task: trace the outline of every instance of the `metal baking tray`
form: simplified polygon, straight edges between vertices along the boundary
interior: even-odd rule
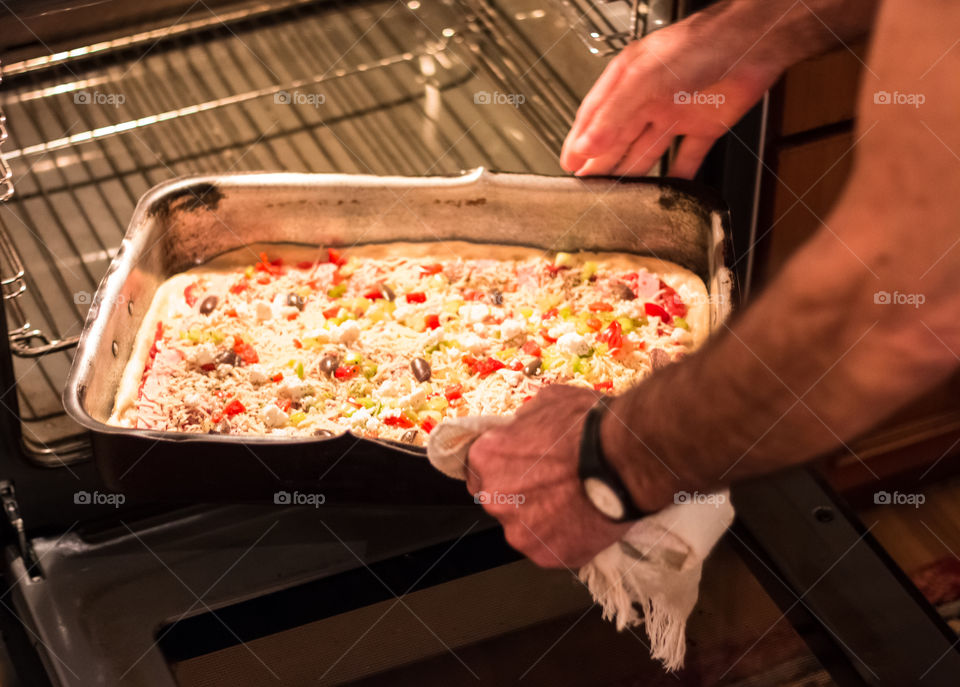
[[[179,500],[270,499],[279,491],[323,493],[327,503],[457,503],[468,499],[462,484],[437,473],[426,460],[423,449],[345,434],[330,439],[208,435],[121,428],[106,424],[135,338],[155,292],[168,277],[225,252],[253,243],[285,243],[345,247],[364,243],[453,240],[530,246],[549,251],[620,251],[654,256],[683,265],[704,279],[710,296],[711,327],[719,326],[735,303],[736,291],[729,268],[728,211],[712,192],[688,182],[667,179],[611,180],[496,173],[479,168],[451,177],[391,177],[333,174],[254,173],[180,178],[157,186],[142,196],[117,254],[104,277],[91,305],[62,398],[68,414],[91,431],[94,458],[107,487],[143,498]]]

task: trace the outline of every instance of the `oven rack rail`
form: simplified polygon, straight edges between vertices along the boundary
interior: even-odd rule
[[[556,155],[580,100],[566,82],[517,31],[512,21],[487,0],[461,0],[454,20],[430,26],[429,41],[410,46],[383,21],[363,30],[363,8],[345,5],[334,15],[322,14],[331,4],[298,0],[268,13],[262,7],[212,17],[161,37],[149,32],[119,40],[112,50],[102,43],[58,53],[53,57],[9,65],[7,91],[0,90],[0,103],[8,104],[10,138],[17,146],[8,156],[19,187],[15,199],[0,211],[0,273],[18,384],[24,446],[29,457],[52,466],[81,460],[90,455],[86,433],[67,419],[58,400],[89,301],[126,228],[126,219],[142,192],[170,176],[223,171],[291,170],[388,174],[447,174],[475,166],[557,173]],[[287,90],[321,88],[343,108],[335,117],[317,117],[291,107],[293,122],[281,132],[258,129],[258,107]],[[484,89],[524,94],[528,101],[522,113],[511,107],[485,109],[474,124],[467,121],[460,92],[468,82]],[[149,111],[130,113],[130,107],[71,107],[63,92],[72,86],[116,89],[152,105]],[[218,58],[240,72],[246,88],[219,94],[189,60],[199,54],[210,60],[212,35],[218,37]],[[57,126],[67,129],[56,108],[65,103],[79,125],[67,135],[42,135],[25,124],[53,118]],[[319,24],[321,15],[353,43],[350,61],[339,58]],[[257,62],[261,57],[280,73],[297,77],[257,84]],[[417,93],[401,91],[390,101],[381,92],[387,79],[419,84]],[[185,77],[176,94],[168,81],[176,60]],[[205,131],[218,129],[220,145],[203,147]],[[151,48],[151,55],[131,65],[131,50]],[[147,141],[156,159],[137,156]],[[60,168],[60,160],[71,160],[72,178]],[[90,197],[105,215],[90,216]],[[431,139],[436,148],[426,151],[421,141]],[[79,209],[65,214],[58,203]],[[158,84],[150,93],[140,83]],[[419,6],[414,0],[397,11]],[[56,251],[45,247],[54,238]],[[446,98],[438,113],[440,94]]]

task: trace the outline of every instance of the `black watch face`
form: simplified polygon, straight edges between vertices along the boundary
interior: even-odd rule
[[[587,477],[583,482],[584,489],[589,500],[602,514],[611,519],[617,521],[622,520],[625,515],[625,506],[617,494],[607,483],[596,477]]]

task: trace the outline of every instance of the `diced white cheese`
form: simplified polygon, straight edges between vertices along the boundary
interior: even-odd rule
[[[192,408],[197,408],[201,406],[203,402],[202,397],[197,393],[187,393],[184,398],[184,403],[187,407]]]
[[[548,329],[548,333],[551,338],[558,339],[569,333],[575,333],[576,327],[574,323],[568,322],[562,322]]]
[[[505,342],[518,336],[526,331],[526,326],[524,322],[516,319],[507,319],[500,325],[501,335],[501,339]]]
[[[261,412],[261,418],[268,427],[275,428],[281,427],[287,424],[288,418],[287,414],[282,411],[279,407],[271,403],[264,407]]]
[[[409,394],[400,399],[400,406],[405,407],[416,408],[423,404],[426,400],[427,396],[426,392],[420,388],[416,388]]]
[[[512,388],[519,385],[523,377],[523,372],[506,369],[500,369],[498,372]]]
[[[683,345],[687,345],[692,342],[692,336],[689,331],[679,327],[677,327],[670,333],[670,340],[675,343]]]
[[[415,314],[416,314],[417,308],[408,304],[400,304],[393,310],[393,318],[397,321],[404,321]]]
[[[472,354],[476,355],[485,351],[488,345],[488,341],[473,333],[468,332],[460,337],[458,343],[461,348],[468,351]]]
[[[264,321],[270,319],[273,314],[272,306],[269,303],[262,301],[257,301],[255,304],[255,313],[258,321]]]
[[[285,377],[280,384],[278,391],[280,395],[296,400],[300,399],[310,391],[310,386],[295,376],[293,377]]]
[[[405,394],[410,385],[407,380],[403,378],[391,378],[384,382],[380,387],[379,394],[382,396],[398,398]]]
[[[437,345],[443,339],[444,333],[443,328],[436,328],[425,333],[423,343],[423,347],[425,348]]]
[[[206,343],[201,343],[191,348],[189,355],[189,360],[198,366],[212,364],[214,360],[216,349],[212,344]]]
[[[590,346],[584,337],[574,332],[570,332],[559,337],[556,345],[561,351],[579,356],[588,354],[590,350]]]
[[[331,336],[341,344],[349,344],[353,342],[359,337],[360,329],[357,323],[352,320],[348,320],[337,326],[331,332]]]
[[[265,370],[258,364],[254,364],[247,367],[247,369],[250,381],[255,384],[264,384],[269,378]]]
[[[483,321],[490,313],[490,309],[488,305],[477,303],[461,305],[458,310],[458,314],[462,321],[468,324],[471,324]]]

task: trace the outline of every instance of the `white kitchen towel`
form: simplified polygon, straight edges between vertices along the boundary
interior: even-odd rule
[[[636,522],[621,540],[602,551],[579,571],[579,576],[603,610],[603,617],[615,621],[618,630],[644,623],[651,642],[651,657],[661,661],[668,671],[682,668],[685,654],[685,628],[687,619],[696,602],[703,561],[733,520],[734,514],[727,490],[712,494],[678,493],[676,504]],[[462,417],[443,422],[431,433],[427,448],[430,461],[439,470],[452,478],[465,479],[467,454],[474,440],[485,431],[513,421],[511,417],[495,416]]]

